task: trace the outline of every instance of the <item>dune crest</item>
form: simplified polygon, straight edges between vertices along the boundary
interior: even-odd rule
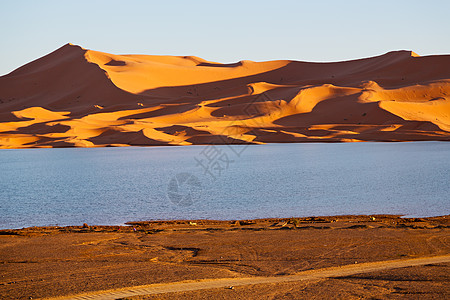
[[[228,66],[216,63],[212,63],[196,57],[188,56],[183,57],[165,56],[121,55],[114,55],[91,50],[87,50],[85,54],[86,61],[97,65],[106,72],[109,79],[118,87],[131,93],[137,94],[163,87],[171,86],[171,87],[202,84],[214,81],[220,81],[249,76],[269,71],[280,68],[286,65],[289,61],[279,61],[259,63],[244,61]]]
[[[262,62],[242,61],[226,64],[208,61],[192,56],[116,55],[90,50],[71,44],[67,44],[47,55],[27,64],[0,78],[0,148],[125,146],[130,145],[180,145],[203,144],[293,142],[409,141],[426,140],[450,140],[450,55],[419,56],[412,51],[394,51],[375,57],[340,62],[318,63],[285,60]]]

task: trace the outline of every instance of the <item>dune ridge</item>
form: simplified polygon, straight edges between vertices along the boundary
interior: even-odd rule
[[[85,49],[77,45],[67,44],[53,52],[0,77],[0,148],[63,147],[125,146],[130,145],[176,145],[236,143],[307,142],[400,141],[450,140],[450,55],[420,56],[411,51],[395,51],[374,57],[341,62],[317,63],[285,60],[262,62],[244,61],[228,64],[207,61],[193,56],[116,55]]]

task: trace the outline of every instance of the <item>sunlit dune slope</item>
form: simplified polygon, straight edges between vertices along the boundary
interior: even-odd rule
[[[171,145],[288,142],[405,141],[430,140],[450,140],[450,55],[420,57],[412,51],[396,51],[375,57],[335,63],[316,63],[292,61],[276,61],[262,62],[242,61],[230,64],[215,63],[191,56],[116,55],[89,50],[71,44],[67,45],[0,78],[0,148],[121,146],[132,145]]]

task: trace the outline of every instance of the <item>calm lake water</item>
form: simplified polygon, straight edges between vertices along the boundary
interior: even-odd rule
[[[450,214],[450,142],[415,142],[407,143],[277,144],[261,145],[158,147],[36,149],[0,150],[0,228],[16,228],[47,225],[122,224],[128,221],[166,219],[239,219],[273,217],[293,217],[350,214],[399,214],[411,216],[434,216]]]

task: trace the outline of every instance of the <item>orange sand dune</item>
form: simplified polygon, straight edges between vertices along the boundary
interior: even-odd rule
[[[0,78],[0,148],[125,146],[130,145],[180,145],[224,143],[313,142],[450,140],[450,55],[420,57],[412,51],[396,51],[375,57],[335,63],[315,63],[283,60],[264,62],[241,61],[233,64],[221,64],[190,56],[115,55],[85,49],[68,43],[59,49]]]

